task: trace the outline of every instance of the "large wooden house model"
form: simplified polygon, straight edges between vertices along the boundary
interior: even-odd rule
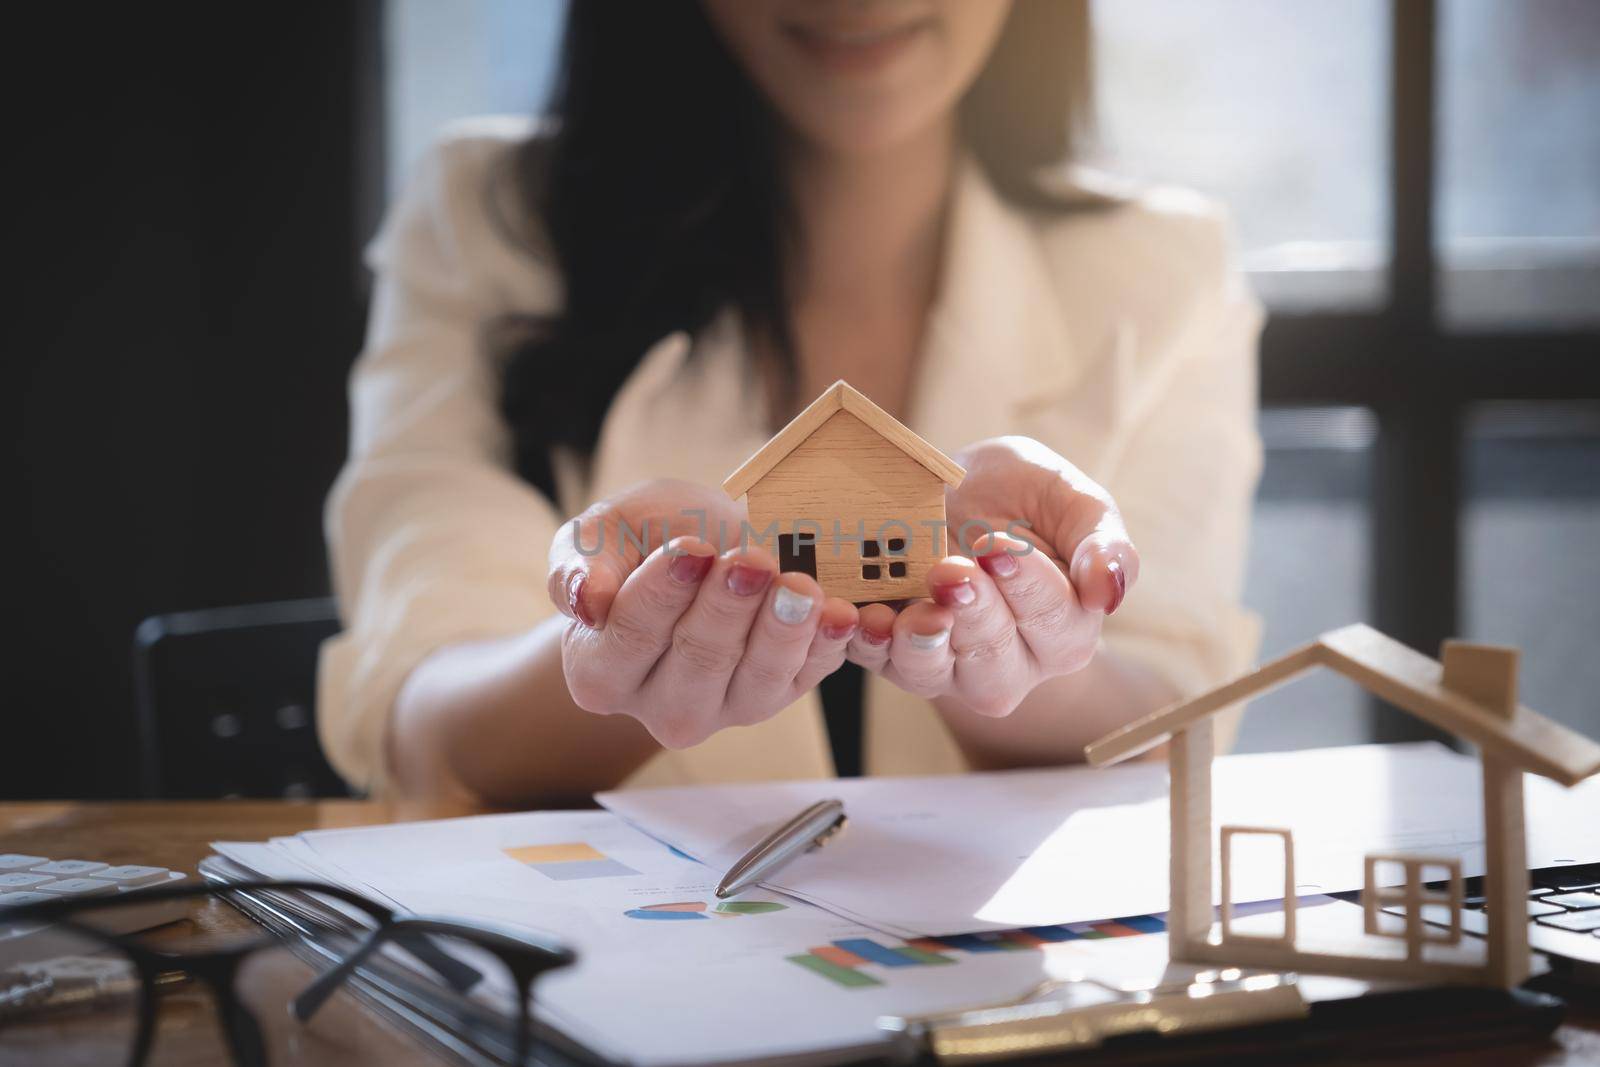
[[[835,383],[726,479],[722,487],[733,499],[746,495],[750,527],[749,541],[776,553],[783,571],[802,571],[815,577],[826,594],[858,603],[926,596],[928,568],[946,555],[945,490],[961,483],[965,470],[842,380]]]
[[[1570,787],[1600,771],[1600,745],[1532,711],[1518,701],[1518,652],[1514,648],[1447,640],[1437,661],[1367,626],[1358,624],[1323,634],[1319,639],[1216,689],[1128,724],[1087,746],[1090,763],[1111,765],[1167,742],[1171,784],[1169,952],[1173,960],[1460,984],[1511,987],[1529,976],[1528,883],[1523,794],[1525,771]],[[1212,810],[1213,715],[1319,667],[1350,677],[1373,695],[1478,748],[1482,769],[1482,818],[1487,867],[1484,911],[1465,916],[1461,860],[1450,855],[1376,854],[1366,856],[1362,922],[1330,944],[1297,936],[1293,838],[1289,828],[1258,824],[1214,828]],[[1268,936],[1236,928],[1230,896],[1233,841],[1244,834],[1281,838],[1284,860],[1284,918],[1281,932]],[[1482,940],[1462,938],[1465,918],[1483,919]],[[1213,923],[1214,862],[1220,873],[1220,922]],[[1263,822],[1270,823],[1272,797],[1261,797]]]

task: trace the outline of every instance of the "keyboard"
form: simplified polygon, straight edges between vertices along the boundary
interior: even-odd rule
[[[1600,965],[1600,863],[1531,870],[1528,903],[1530,947],[1537,951],[1589,965]],[[1466,933],[1481,937],[1487,934],[1488,924],[1482,877],[1465,879],[1461,929]],[[1451,924],[1447,906],[1424,904],[1423,917],[1430,924],[1447,927]],[[1385,912],[1404,915],[1403,905],[1384,907]],[[1448,888],[1444,883],[1430,883],[1430,888],[1443,892]]]
[[[18,853],[0,853],[0,908],[65,897],[82,898],[134,894],[146,889],[182,882],[188,877],[185,873],[149,865],[117,865],[93,860],[61,859]],[[96,913],[95,925],[112,933],[132,933],[187,917],[195,901],[180,899],[126,905]],[[0,962],[4,961],[6,949],[39,929],[14,925],[0,931]]]

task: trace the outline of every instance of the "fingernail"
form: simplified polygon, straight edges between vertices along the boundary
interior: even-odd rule
[[[568,585],[569,607],[575,617],[586,626],[593,628],[595,624],[594,619],[582,603],[582,592],[585,586],[587,578],[583,572],[579,572],[570,580]]]
[[[914,648],[924,651],[931,651],[940,648],[948,641],[950,634],[949,627],[928,635],[912,632],[909,636],[909,641]]]
[[[893,634],[886,632],[878,632],[871,629],[862,629],[862,638],[869,644],[875,646],[881,646],[889,643]]]
[[[821,631],[825,638],[835,641],[847,639],[852,636],[858,626],[855,622],[841,624],[837,623],[824,623],[821,627]],[[870,641],[872,636],[868,631],[866,635]],[[881,640],[887,640],[886,636]]]
[[[1113,614],[1121,604],[1126,592],[1126,577],[1120,562],[1113,559],[1107,563],[1107,571],[1113,581],[1115,589],[1112,598],[1105,611],[1106,616]]]
[[[977,561],[984,570],[993,577],[1004,578],[1015,574],[1018,568],[1016,557],[1010,551],[1000,550],[978,557]]]
[[[730,569],[726,578],[728,589],[737,595],[748,596],[763,592],[772,579],[772,573],[765,569],[736,563]]]
[[[932,595],[936,603],[947,607],[972,603],[976,597],[976,593],[970,581],[965,579],[953,585],[937,585],[932,588]]]
[[[715,560],[712,555],[697,555],[690,553],[674,556],[668,566],[668,574],[674,580],[683,585],[692,585],[702,581]]]
[[[814,603],[813,598],[781,584],[775,593],[771,609],[781,622],[792,625],[802,623],[808,618]]]

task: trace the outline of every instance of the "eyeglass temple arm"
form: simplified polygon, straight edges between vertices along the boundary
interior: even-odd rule
[[[291,1002],[291,1013],[298,1022],[307,1022],[387,938],[402,943],[406,950],[426,965],[457,992],[468,990],[483,978],[482,973],[431,943],[425,935],[389,926],[382,926],[375,930],[344,959],[334,967],[319,976]]]

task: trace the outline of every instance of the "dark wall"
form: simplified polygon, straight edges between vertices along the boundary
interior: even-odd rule
[[[345,450],[344,376],[359,344],[363,297],[357,263],[373,132],[375,20],[367,4],[254,6],[254,21],[218,20],[227,8],[173,8],[109,15],[110,5],[79,7],[10,37],[11,47],[51,61],[8,87],[8,102],[20,111],[7,166],[14,217],[8,224],[15,304],[8,315],[8,395],[21,402],[12,420],[16,548],[11,645],[0,796],[128,795],[136,788],[129,648],[139,619],[160,612],[322,594],[327,586],[319,507]]]

